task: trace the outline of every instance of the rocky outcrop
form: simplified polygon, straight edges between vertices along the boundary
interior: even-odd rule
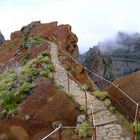
[[[4,36],[2,34],[0,30],[0,47],[5,41]]]
[[[109,80],[113,80],[115,77],[114,70],[112,66],[112,62],[111,58],[105,55],[103,55],[97,46],[94,47],[89,49],[89,51],[85,54],[83,55],[81,60],[80,60],[82,64],[94,73],[98,74],[100,76],[105,78]],[[95,84],[102,88],[106,87],[108,84],[107,82],[94,75],[90,75],[93,80]]]
[[[45,39],[52,41],[58,44],[60,49],[62,49],[68,52],[73,58],[78,59],[79,54],[79,50],[77,44],[78,40],[77,36],[73,33],[71,31],[71,26],[69,25],[57,25],[57,22],[50,22],[52,23],[41,24],[35,27],[31,32],[29,36],[36,36],[36,35],[40,36]]]
[[[76,35],[71,31],[71,26],[69,25],[57,25],[57,22],[54,22],[41,24],[40,21],[35,21],[26,26],[22,27],[20,31],[16,31],[12,33],[11,34],[11,40],[7,41],[1,45],[0,52],[2,54],[6,54],[4,55],[0,55],[0,66],[2,66],[9,63],[10,60],[11,65],[15,66],[15,63],[18,63],[18,61],[22,60],[25,52],[28,51],[32,54],[32,50],[33,51],[35,47],[33,48],[25,48],[23,47],[25,42],[30,38],[35,37],[40,37],[44,39],[45,40],[54,42],[59,45],[59,49],[65,50],[66,52],[70,54],[73,58],[78,59],[79,52],[77,44],[78,39]],[[19,60],[15,62],[14,60]],[[32,41],[29,43],[33,43]],[[11,64],[11,60],[12,58],[12,62]],[[15,57],[16,54],[16,59]]]
[[[25,35],[23,36],[28,36],[31,32],[33,28],[37,25],[41,24],[41,22],[39,21],[34,21],[32,22],[26,26],[22,27],[20,31]]]
[[[11,34],[11,40],[15,39],[16,38],[23,38],[24,36],[24,34],[20,31],[16,31],[12,33]]]

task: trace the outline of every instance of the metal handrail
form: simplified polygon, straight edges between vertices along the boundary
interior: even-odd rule
[[[72,77],[74,81],[76,81],[77,84],[82,87],[82,90],[83,88],[85,92],[87,97],[87,101],[88,101],[91,108],[91,109],[92,115],[91,113],[92,119],[92,124],[95,128],[96,127],[94,115],[92,114],[94,114],[93,111],[93,107],[90,100],[89,95],[88,96],[87,91],[83,85],[75,78],[72,74],[61,67],[57,64],[56,63],[57,66],[64,70],[66,71],[64,72],[66,72]]]
[[[91,117],[92,115],[92,123],[93,127],[83,127],[86,128],[96,128],[95,119],[93,113],[93,109],[92,105],[90,101],[89,95],[88,95],[86,90],[84,86],[78,81],[75,79],[71,73],[67,71],[63,68],[61,67],[57,64],[55,65],[59,67],[62,69],[66,72],[72,77],[74,81],[76,81],[77,84],[82,87],[82,90],[83,88],[87,97],[87,99],[90,105],[92,112]],[[49,134],[40,140],[45,140],[47,138],[57,131],[62,128],[76,128],[76,126],[71,127],[73,126],[60,126],[57,128]],[[96,140],[96,138],[94,139]]]
[[[46,136],[41,139],[42,140],[44,140],[50,136],[61,128],[61,126],[60,126]]]
[[[44,140],[48,138],[53,134],[59,130],[62,129],[74,129],[78,127],[76,126],[63,126],[61,125],[58,127],[50,133],[41,139],[42,140]],[[95,127],[90,126],[86,126],[82,127],[83,126],[77,126],[80,128],[87,128],[91,129]]]
[[[61,52],[73,60],[74,62],[82,67],[90,73],[95,76],[103,80],[112,85],[116,88],[124,95],[133,102],[136,106],[135,115],[134,121],[134,125],[135,127],[137,122],[138,122],[137,118],[138,116],[138,112],[139,104],[129,96],[121,89],[116,85],[112,82],[104,78],[93,72],[84,66],[82,65],[78,62],[71,56],[69,54],[62,50],[60,50]]]

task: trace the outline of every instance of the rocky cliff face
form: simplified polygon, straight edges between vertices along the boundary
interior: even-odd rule
[[[0,47],[5,41],[4,37],[1,32],[0,33]]]
[[[118,77],[132,73],[140,69],[140,36],[139,34],[129,35],[121,34],[119,38],[119,39],[116,40],[116,42],[104,43],[100,44],[97,46],[89,49],[89,51],[84,54],[80,59],[81,63],[83,64],[89,69],[93,72],[107,79],[108,80],[112,81]],[[98,78],[94,78],[94,79],[98,86],[103,87],[106,85],[102,80]],[[105,47],[107,48],[102,48]]]
[[[82,64],[94,73],[98,74],[100,76],[104,77],[104,78],[109,80],[113,80],[115,77],[113,66],[112,59],[106,55],[105,55],[101,52],[97,46],[94,47],[89,49],[89,51],[85,54],[83,55],[81,60],[80,61]],[[95,83],[96,84],[100,87],[103,88],[108,85],[108,83],[99,78],[95,76],[91,75],[92,78]]]

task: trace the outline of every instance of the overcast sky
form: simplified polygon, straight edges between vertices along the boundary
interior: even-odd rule
[[[78,36],[79,40],[78,44],[81,52],[87,51],[89,47],[91,47],[99,42],[111,37],[118,31],[122,30],[129,31],[135,31],[140,32],[140,0],[0,0],[0,30],[4,35],[6,39],[9,39],[10,33],[21,28],[24,25],[26,25],[32,21],[39,20],[44,23],[45,22],[58,21],[59,24],[70,24],[72,27],[72,31]]]

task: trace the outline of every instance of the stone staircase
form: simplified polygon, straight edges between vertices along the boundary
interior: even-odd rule
[[[131,140],[130,136],[124,136],[123,131],[124,128],[119,124],[118,125],[118,121],[115,115],[110,112],[104,105],[104,103],[93,96],[89,93],[88,93],[90,100],[92,104],[92,108],[94,113],[96,126],[97,130],[97,140]],[[67,72],[63,67],[59,61],[57,49],[58,46],[54,43],[53,42],[49,42],[50,47],[51,51],[51,56],[52,62],[55,68],[54,79],[56,83],[57,84],[63,87],[64,92],[68,92],[68,77]],[[81,105],[85,105],[85,93],[75,81],[71,79],[69,79],[70,87],[70,93],[73,97],[75,101],[79,103]],[[89,106],[88,112],[91,113],[91,109]]]

